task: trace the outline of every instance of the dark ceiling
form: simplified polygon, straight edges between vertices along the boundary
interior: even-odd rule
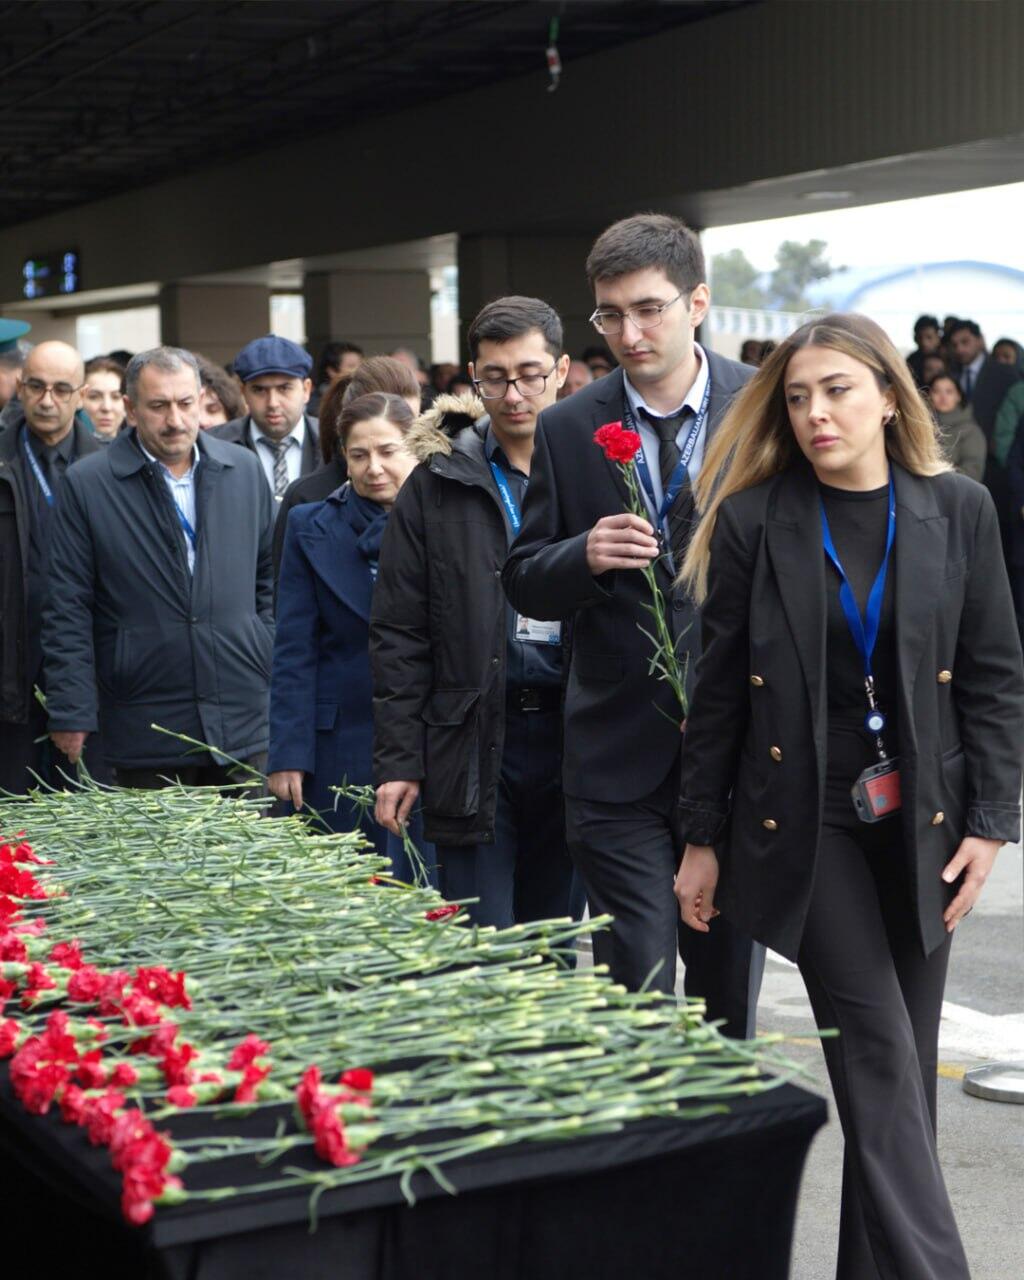
[[[558,47],[568,75],[574,58],[739,6],[747,0],[448,0],[114,0],[19,0],[0,5],[0,226],[6,226],[240,155],[257,155],[269,147],[531,71],[547,80],[545,53],[552,18],[559,22]],[[457,121],[446,138],[418,138],[413,115],[397,143],[457,152],[469,145]]]

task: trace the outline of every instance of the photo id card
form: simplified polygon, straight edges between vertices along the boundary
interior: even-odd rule
[[[516,640],[523,643],[557,645],[561,643],[561,622],[536,621],[516,613],[515,636]]]
[[[851,791],[854,806],[858,816],[864,822],[874,823],[899,811],[901,807],[900,775],[898,761],[891,759],[866,769],[860,774]]]

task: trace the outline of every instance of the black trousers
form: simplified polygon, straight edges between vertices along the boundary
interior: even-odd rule
[[[925,958],[913,924],[907,865],[898,816],[870,825],[858,821],[849,798],[849,781],[860,769],[848,766],[826,792],[825,818],[810,906],[798,960],[819,1029],[838,1028],[839,1037],[823,1039],[823,1049],[846,1142],[837,1280],[965,1280],[970,1275],[937,1158],[935,1128],[938,1031],[951,940]],[[871,762],[870,751],[861,745],[862,765]],[[849,739],[843,755],[858,750]],[[830,735],[830,776],[835,753]]]
[[[609,914],[615,917],[610,927],[594,935],[594,962],[608,965],[613,978],[633,991],[645,986],[671,994],[675,988],[677,951],[685,965],[684,988],[686,995],[706,1000],[708,1021],[724,1020],[724,1032],[735,1038],[750,1038],[755,1032],[756,1005],[764,966],[764,948],[738,932],[723,916],[716,919],[709,933],[701,934],[682,924],[672,886],[683,849],[678,818],[678,769],[672,768],[659,786],[642,800],[626,803],[565,797],[569,850],[583,878],[592,915]]]
[[[117,784],[125,788],[158,790],[170,785],[169,780],[176,780],[186,786],[226,787],[249,781],[248,773],[234,765],[209,764],[179,765],[171,764],[154,768],[116,768],[115,773]],[[244,791],[232,791],[235,795],[257,797],[267,795],[264,780],[253,780]],[[265,773],[267,755],[264,751],[243,762],[261,773]]]
[[[561,710],[519,711],[506,710],[505,742],[499,783],[493,843],[462,846],[437,844],[437,860],[441,891],[448,901],[476,897],[480,901],[466,908],[476,924],[500,927],[548,918],[582,918],[586,898],[566,848],[560,760]]]

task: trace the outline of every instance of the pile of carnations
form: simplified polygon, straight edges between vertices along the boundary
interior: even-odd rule
[[[793,1074],[768,1039],[736,1045],[702,1022],[699,1006],[622,990],[596,968],[571,967],[576,942],[603,922],[547,921],[500,931],[479,928],[428,887],[398,884],[360,835],[319,834],[299,818],[267,820],[259,803],[202,791],[123,792],[92,788],[0,801],[0,1060],[0,1090],[33,1114],[80,1128],[82,1142],[105,1147],[120,1178],[126,1220],[145,1224],[159,1205],[307,1185],[311,1190],[397,1175],[410,1198],[412,1176],[423,1169],[446,1185],[440,1166],[489,1147],[610,1132],[642,1117],[690,1116],[721,1109],[731,1095],[761,1091]],[[220,1161],[252,1160],[253,1181],[242,1186],[214,1185]],[[273,1123],[254,1129],[240,1122],[264,1110]],[[205,1165],[202,1187],[189,1188],[188,1171]]]

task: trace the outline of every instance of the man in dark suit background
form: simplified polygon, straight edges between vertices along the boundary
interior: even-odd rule
[[[248,414],[211,429],[211,436],[246,447],[257,455],[275,501],[279,503],[290,483],[313,472],[320,464],[318,445],[318,420],[305,412],[312,390],[312,358],[299,345],[276,335],[266,335],[247,344],[236,356],[233,367],[240,380]]]
[[[959,365],[958,379],[965,403],[970,405],[974,417],[991,445],[996,416],[1007,391],[1020,377],[1015,366],[1002,363],[988,353],[980,327],[972,320],[958,320],[952,326],[949,335],[950,345]],[[1005,463],[1005,455],[998,460]]]
[[[751,1035],[764,952],[726,926],[705,936],[681,929],[671,885],[682,853],[677,810],[681,711],[669,687],[650,674],[649,591],[639,569],[652,561],[669,608],[678,651],[684,661],[699,654],[699,620],[690,602],[673,590],[672,580],[688,539],[694,512],[690,481],[700,468],[708,436],[753,370],[705,351],[693,339],[710,303],[700,242],[681,221],[652,213],[625,219],[601,233],[586,264],[597,305],[592,319],[621,367],[541,414],[521,530],[504,571],[505,590],[517,610],[531,618],[572,621],[573,637],[565,707],[564,786],[570,851],[586,884],[591,913],[612,913],[615,923],[594,937],[595,960],[609,964],[613,977],[634,989],[645,984],[670,994],[674,989],[677,946],[686,964],[686,993],[707,999],[709,1019],[724,1018],[730,1035]],[[593,441],[594,431],[613,420],[640,432],[650,477],[649,522],[626,512],[627,492],[616,467]],[[665,493],[678,490],[663,520],[659,518]]]

